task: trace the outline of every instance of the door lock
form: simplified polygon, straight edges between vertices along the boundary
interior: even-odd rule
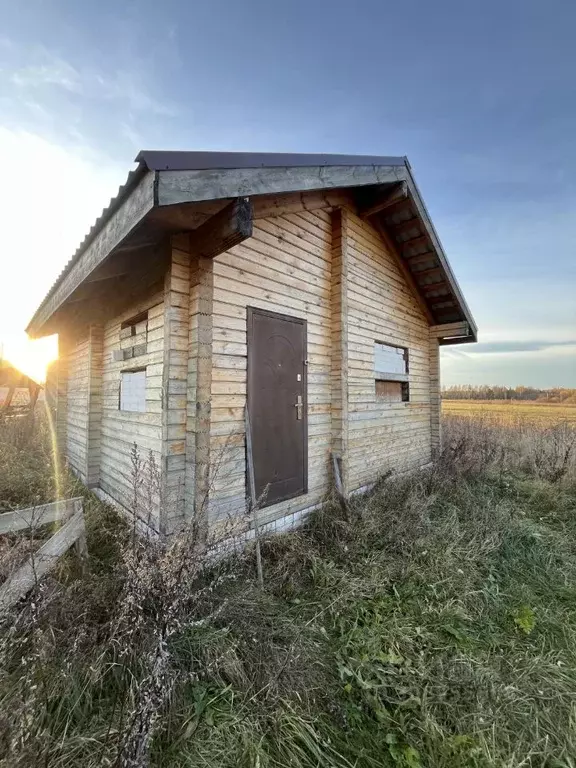
[[[302,396],[298,394],[297,399],[297,404],[296,402],[295,407],[297,410],[297,420],[302,420],[303,414],[303,405]]]

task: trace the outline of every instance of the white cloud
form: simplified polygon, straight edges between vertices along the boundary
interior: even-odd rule
[[[130,67],[112,68],[108,71],[86,67],[76,67],[53,52],[43,46],[35,46],[28,49],[12,45],[7,47],[11,54],[11,60],[0,69],[0,82],[4,81],[5,85],[14,89],[14,94],[18,99],[37,103],[44,91],[46,97],[51,96],[54,89],[59,89],[63,94],[73,97],[86,97],[94,102],[111,103],[117,105],[124,112],[144,113],[167,117],[175,116],[178,112],[175,106],[155,97],[149,85],[151,77],[144,69],[141,60],[133,60]],[[14,50],[20,55],[14,57]]]
[[[134,72],[126,71],[117,71],[112,77],[94,73],[85,73],[86,85],[95,88],[95,94],[103,99],[125,103],[129,110],[137,112],[144,112],[162,116],[174,116],[178,113],[175,107],[153,97],[138,75]]]
[[[27,66],[12,72],[10,77],[11,82],[20,89],[35,89],[47,86],[57,86],[71,92],[79,93],[81,89],[81,78],[76,69],[66,62],[51,56],[49,62],[43,64]]]

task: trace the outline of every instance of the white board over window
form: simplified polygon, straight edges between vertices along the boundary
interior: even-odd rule
[[[122,372],[121,376],[120,395],[120,410],[124,411],[139,412],[146,412],[146,370],[139,370],[141,371]]]
[[[375,367],[375,372],[378,373],[404,374],[408,374],[406,349],[377,342],[374,345]]]

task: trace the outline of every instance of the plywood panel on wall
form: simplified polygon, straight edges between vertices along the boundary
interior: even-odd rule
[[[349,390],[348,467],[350,489],[361,487],[374,481],[385,471],[414,469],[431,460],[430,420],[430,349],[428,323],[416,299],[377,231],[369,224],[350,212],[347,218],[348,292],[348,382]],[[376,396],[374,369],[374,345],[375,341],[407,348],[409,352],[410,402],[388,402]]]

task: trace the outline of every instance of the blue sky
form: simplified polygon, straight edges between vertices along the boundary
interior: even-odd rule
[[[0,286],[0,338],[10,339],[20,329],[130,167],[138,148],[166,148],[333,152],[408,155],[427,204],[481,331],[481,344],[447,349],[443,356],[444,383],[490,383],[576,387],[576,5],[566,2],[413,2],[409,3],[317,1],[265,2],[99,2],[32,0],[19,3],[0,1],[0,158],[5,176],[0,200],[5,219],[0,236],[3,262],[11,262]]]

